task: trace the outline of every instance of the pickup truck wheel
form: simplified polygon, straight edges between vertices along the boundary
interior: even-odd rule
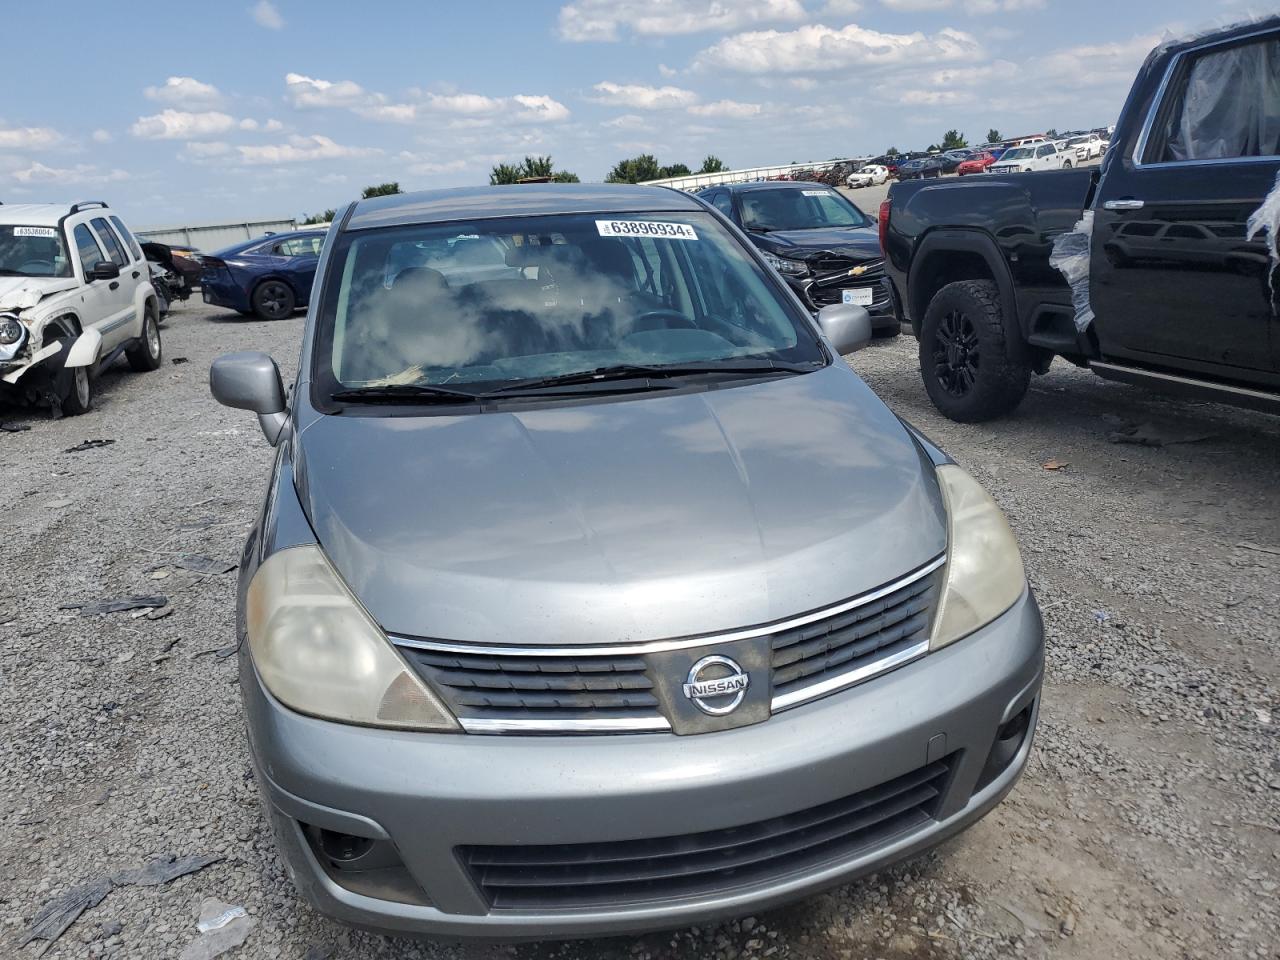
[[[131,369],[136,372],[146,372],[158,369],[162,360],[162,348],[156,308],[149,304],[145,310],[142,334],[136,343],[125,351],[127,360]]]
[[[93,387],[89,366],[64,368],[58,378],[61,395],[61,409],[64,416],[77,416],[88,412],[93,406]]]
[[[950,419],[960,422],[981,422],[1009,413],[1018,405],[1028,388],[1031,371],[1030,363],[1011,356],[997,288],[992,281],[957,281],[945,286],[932,298],[924,317],[919,346],[922,377],[928,394],[935,406]]]

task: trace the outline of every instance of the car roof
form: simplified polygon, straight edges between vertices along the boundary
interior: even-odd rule
[[[704,209],[699,202],[688,195],[668,188],[623,184],[561,184],[549,183],[460,188],[390,195],[358,201],[342,229],[353,230],[408,224],[583,213],[621,214],[626,213],[691,211]]]
[[[30,225],[57,226],[59,220],[68,215],[71,204],[62,204],[45,203],[41,204],[0,204],[0,222],[15,225]]]
[[[828,186],[820,182],[810,181],[754,181],[743,183],[716,185],[734,192],[750,192],[770,190],[790,190],[823,188]]]

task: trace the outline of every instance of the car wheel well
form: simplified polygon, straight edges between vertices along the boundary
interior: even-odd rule
[[[83,331],[78,318],[73,313],[57,317],[48,323],[44,331],[43,343],[46,345],[53,340],[65,337],[75,337],[80,335]]]
[[[968,280],[996,280],[985,258],[981,254],[971,251],[937,250],[928,252],[923,262],[915,266],[920,278],[913,293],[913,317],[918,316],[922,318],[934,296],[944,287],[953,282]]]

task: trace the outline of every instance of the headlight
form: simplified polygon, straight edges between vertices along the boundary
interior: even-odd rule
[[[269,558],[254,575],[247,597],[247,635],[253,662],[266,688],[283,703],[300,712],[335,721],[369,726],[441,731],[457,731],[457,723],[424,683],[408,668],[381,631],[341,581],[318,546],[287,548]]]
[[[17,319],[11,316],[0,316],[0,345],[7,346],[17,343],[24,337],[24,327]]]
[[[1010,608],[1022,594],[1026,581],[1019,551],[1010,527],[996,503],[967,472],[955,465],[943,465],[936,470],[948,515],[948,552],[943,590],[931,633],[930,650],[936,650],[958,640],[990,622]]]
[[[779,257],[768,252],[763,252],[764,259],[780,273],[787,276],[802,276],[808,273],[808,265],[802,261],[798,261]]]

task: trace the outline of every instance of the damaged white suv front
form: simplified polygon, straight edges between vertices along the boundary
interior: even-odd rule
[[[133,235],[103,201],[69,204],[0,205],[0,401],[47,405],[66,414],[85,413],[93,404],[93,376],[123,353],[134,371],[157,370],[161,361],[158,305],[143,252]]]

